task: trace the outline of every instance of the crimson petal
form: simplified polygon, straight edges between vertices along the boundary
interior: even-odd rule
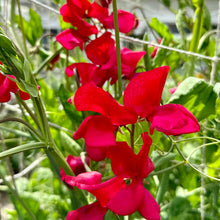
[[[103,220],[106,213],[108,209],[106,208],[101,207],[100,203],[99,202],[95,202],[95,203],[81,207],[79,209],[72,211],[68,212],[66,219],[67,220],[89,220],[87,219],[94,220]]]
[[[131,124],[135,123],[137,119],[137,115],[135,111],[130,107],[123,106],[117,103],[109,93],[100,88],[96,87],[93,83],[89,83],[80,87],[76,92],[74,97],[74,101],[76,109],[79,111],[93,111],[99,113],[108,118],[109,118],[113,125],[122,125]]]
[[[107,207],[113,212],[120,215],[129,215],[137,211],[143,199],[144,191],[144,187],[142,182],[139,181],[135,181],[128,185],[122,189],[107,203]]]
[[[153,197],[148,190],[144,189],[144,196],[140,206],[139,206],[138,210],[141,215],[148,220],[160,220],[160,207],[157,203],[155,199]]]
[[[138,114],[142,117],[147,117],[153,111],[155,107],[159,106],[163,89],[169,69],[169,67],[167,66],[163,66],[140,74],[131,80],[127,86],[124,92],[124,96],[123,100],[125,106],[129,106],[134,108]]]
[[[71,50],[78,46],[79,46],[82,51],[83,47],[83,42],[87,40],[87,38],[83,37],[79,34],[77,30],[71,29],[67,29],[65,30],[56,36],[56,40],[65,48],[68,50]]]
[[[168,105],[159,106],[159,107],[155,109],[151,118],[150,117],[151,125],[150,130],[152,135],[154,128],[158,131],[162,132],[167,135],[178,135],[192,133],[197,132],[200,130],[200,126],[197,120],[186,108],[181,105],[177,104],[166,104]]]

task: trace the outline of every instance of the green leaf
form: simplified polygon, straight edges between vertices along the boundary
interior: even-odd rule
[[[68,92],[64,87],[63,83],[59,88],[58,95],[63,106],[64,110],[69,118],[74,122],[78,124],[80,124],[81,123],[83,119],[82,118],[81,112],[78,112],[75,107],[75,106],[70,104],[70,103],[67,102],[68,98],[70,98],[71,95]]]
[[[11,54],[16,55],[15,49],[10,39],[7,37],[2,33],[0,35],[0,47],[6,51],[9,55]]]
[[[29,82],[27,82],[21,79],[22,84],[23,85],[19,84],[21,86],[21,90],[23,88],[25,88],[26,91],[25,92],[27,91],[31,96],[36,97],[38,96],[38,89],[36,85]]]
[[[167,26],[159,21],[157,18],[152,18],[151,20],[150,27],[154,29],[160,36],[162,38],[166,38],[169,42],[172,38],[173,40],[173,36],[170,32]]]
[[[34,46],[35,45],[37,40],[41,37],[43,33],[43,29],[41,23],[41,18],[33,9],[29,8],[29,14],[30,18],[29,21],[26,21],[22,16],[22,19],[24,31],[28,41],[29,41],[32,46]],[[21,28],[20,25],[20,21],[19,23],[20,17],[17,15],[15,18],[16,23],[17,23],[19,28]]]
[[[25,58],[24,60],[23,69],[24,74],[25,78],[25,81],[30,83],[31,81],[31,66],[29,61]]]
[[[9,156],[22,152],[30,150],[42,148],[46,148],[46,147],[45,143],[41,142],[33,143],[34,142],[22,145],[6,150],[2,152],[0,152],[0,159],[2,159]]]
[[[169,101],[169,103],[181,104],[187,108],[199,121],[205,118],[206,118],[212,114],[215,114],[215,107],[217,96],[213,89],[213,86],[205,82],[204,80],[193,77],[189,77],[183,81],[178,87],[176,91],[171,97]]]
[[[82,150],[79,144],[72,138],[64,132],[62,131],[60,131],[60,135],[61,143],[62,147],[70,154],[76,156],[78,156]]]

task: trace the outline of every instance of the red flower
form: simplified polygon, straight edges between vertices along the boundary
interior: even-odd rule
[[[114,29],[114,17],[112,12],[109,16],[109,11],[107,7],[103,7],[98,4],[95,2],[93,2],[90,7],[88,12],[88,16],[94,18],[96,18],[103,24],[104,28],[109,29]],[[134,15],[126,11],[122,10],[118,10],[117,12],[118,14],[118,18],[119,32],[125,33],[129,33],[134,27],[136,23],[135,19],[136,20]]]
[[[81,174],[76,177],[66,176],[64,181],[69,185],[79,187],[77,188],[86,190],[94,195],[97,199],[99,203],[103,208],[107,208],[117,214],[122,215],[129,215],[136,211],[139,211],[141,215],[149,220],[155,220],[160,219],[159,213],[161,209],[149,192],[145,189],[141,179],[148,177],[147,176],[154,168],[153,164],[148,155],[150,146],[152,142],[151,138],[145,132],[142,136],[144,143],[138,155],[135,155],[131,149],[126,142],[117,142],[117,146],[111,146],[108,152],[108,156],[111,160],[112,164],[112,169],[116,177],[113,178],[105,182],[101,183],[101,174],[95,171]],[[130,180],[130,184],[128,186],[124,180]]]
[[[168,104],[160,107],[160,102],[163,89],[169,69],[169,67],[165,66],[164,67],[160,67],[150,71],[142,73],[137,76],[130,81],[125,90],[123,100],[125,105],[133,108],[137,113],[137,114],[143,118],[146,117],[151,123],[151,135],[153,132],[154,128],[159,131],[163,132],[168,135],[177,135],[189,133],[198,132],[200,128],[199,124],[195,117],[184,107],[180,105]]]
[[[8,77],[5,76],[0,73],[0,101],[1,103],[10,101],[11,97],[11,91],[12,93],[16,93],[18,92],[20,96],[23,100],[27,100],[30,99],[30,95],[28,93],[24,92],[18,88],[17,84],[13,81],[8,78],[9,77],[13,79],[17,79],[14,76],[10,75],[8,75]]]
[[[110,146],[114,146],[116,144],[114,132],[115,132],[115,126],[112,125],[109,119],[103,116],[99,115],[93,115],[95,116],[90,116],[85,119],[80,126],[77,131],[73,134],[73,138],[75,139],[84,138],[85,140],[87,153],[92,160],[99,161],[103,160],[106,156],[107,151]]]
[[[79,46],[82,51],[83,49],[83,44],[86,40],[87,42],[87,37],[84,37],[79,34],[77,30],[71,29],[67,29],[65,30],[56,36],[56,40],[65,48],[68,50],[71,50],[78,46]]]
[[[113,125],[123,125],[132,124],[136,123],[137,119],[137,115],[136,113],[131,107],[119,105],[110,94],[101,88],[96,87],[93,83],[89,83],[80,87],[76,92],[74,98],[74,102],[75,106],[78,111],[91,111],[96,112],[101,114],[110,120]]]
[[[100,202],[95,202],[91,204],[81,207],[76,210],[68,212],[66,219],[67,220],[99,220],[103,220],[106,213],[108,209],[106,208],[100,207],[102,206],[98,203]]]
[[[70,77],[74,75],[74,69],[76,69],[79,75],[82,85],[86,84],[87,83],[94,82],[98,87],[102,87],[103,85],[109,78],[107,71],[103,70],[99,67],[94,64],[90,63],[74,63],[66,68],[66,70],[65,70],[68,77]]]

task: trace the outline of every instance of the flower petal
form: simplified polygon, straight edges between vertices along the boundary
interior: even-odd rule
[[[150,120],[151,121],[151,125],[150,130],[152,135],[154,128],[158,131],[162,132],[167,135],[178,135],[192,133],[197,132],[200,130],[200,126],[197,120],[186,108],[181,105],[177,104],[169,104],[161,106],[157,108],[156,108]]]
[[[160,207],[157,203],[155,199],[153,197],[149,192],[148,190],[144,189],[144,197],[142,201],[140,206],[139,206],[138,210],[141,215],[148,220],[160,220]]]
[[[93,111],[99,113],[108,118],[109,118],[113,125],[122,125],[131,124],[135,123],[137,119],[137,115],[135,111],[130,107],[123,106],[117,103],[109,93],[100,88],[96,87],[93,83],[89,83],[80,87],[76,92],[74,97],[74,101],[76,109],[79,111]]]
[[[101,207],[100,203],[99,202],[95,202],[95,203],[81,207],[79,209],[72,211],[68,212],[66,219],[67,220],[89,220],[87,219],[94,220],[103,220],[106,213],[108,209],[106,208]]]
[[[86,189],[90,187],[101,183],[101,179],[102,177],[101,173],[94,171],[90,171],[92,172],[85,172],[80,174],[76,176],[70,176],[66,175],[64,180],[68,185],[73,187],[75,186],[80,189]]]
[[[117,10],[118,16],[118,18],[119,32],[126,33],[130,32],[135,25],[135,16],[129,12],[122,10]],[[112,29],[114,29],[114,17],[112,12],[111,15],[102,21],[103,24],[105,28]]]
[[[65,30],[56,36],[56,40],[65,48],[68,50],[71,50],[78,46],[79,46],[82,51],[83,47],[83,42],[87,40],[87,38],[83,37],[79,34],[77,30],[71,29],[67,29]]]
[[[66,68],[65,70],[68,77],[72,77],[70,76],[74,75],[74,69],[76,68],[78,73],[80,77],[81,83],[84,84],[88,83],[93,82],[99,87],[102,87],[105,82],[105,81],[109,79],[109,77],[106,71],[104,70],[102,70],[94,64],[90,63],[74,63]]]
[[[126,78],[130,80],[134,75],[137,64],[139,61],[146,53],[145,51],[131,51],[131,50],[127,48],[123,48],[122,50],[121,48],[121,59],[122,69],[122,73]]]
[[[138,114],[142,117],[148,117],[150,113],[154,110],[154,108],[160,105],[160,103],[162,92],[166,79],[169,70],[169,66],[163,66],[140,74],[131,80],[127,86],[124,92],[124,96],[123,100],[125,106],[129,106],[134,108]]]
[[[73,172],[76,176],[81,173],[86,172],[84,165],[80,156],[76,156],[68,155],[66,159],[66,160]],[[86,161],[86,162],[89,166],[89,157],[85,157]]]
[[[137,156],[137,170],[139,171],[139,175],[138,176],[142,179],[146,178],[149,174],[150,173],[154,170],[154,165],[152,161],[151,160],[148,155],[149,153],[150,147],[152,143],[152,139],[149,136],[147,132],[143,132],[145,133],[141,134],[143,141],[143,145]]]
[[[111,167],[114,174],[119,177],[126,178],[131,178],[137,176],[137,160],[136,156],[132,150],[128,145],[126,142],[117,142],[117,145],[115,146],[110,147],[107,153],[107,156],[110,160],[111,158]]]
[[[115,59],[112,55],[112,52],[115,51],[115,42],[111,37],[111,33],[109,32],[105,32],[104,34],[92,41],[86,46],[85,51],[87,55],[87,56],[94,64],[99,65],[103,65],[109,63],[112,59],[113,57],[115,61],[116,59],[116,53],[115,55]]]
[[[144,188],[143,183],[138,181],[135,181],[120,190],[107,204],[107,207],[113,212],[120,215],[129,215],[137,211],[143,199],[144,192]]]
[[[114,132],[115,132],[115,126],[112,125],[109,119],[103,116],[99,115],[94,115],[86,118],[82,123],[78,129],[73,135],[74,140],[75,139],[84,138],[85,140],[86,145],[87,149],[87,152],[91,159],[97,161],[104,159],[108,147],[113,146],[116,144]],[[93,148],[95,149],[90,149]]]

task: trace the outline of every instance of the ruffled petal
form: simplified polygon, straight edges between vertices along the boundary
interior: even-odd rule
[[[94,1],[91,5],[91,6],[88,11],[88,15],[89,17],[96,18],[101,22],[102,22],[107,16],[108,18],[109,12],[108,8],[102,7],[98,4],[95,2]]]
[[[178,135],[197,132],[200,131],[200,126],[197,120],[186,108],[181,105],[177,104],[166,104],[168,105],[159,106],[159,107],[155,109],[151,118],[150,117],[151,125],[150,130],[152,135],[154,128],[158,131],[162,132],[167,135]]]
[[[139,206],[138,210],[141,215],[148,220],[160,220],[160,207],[157,203],[155,199],[153,197],[148,190],[144,189],[144,197],[142,201],[140,206]]]
[[[121,51],[121,57],[122,73],[126,78],[130,80],[134,75],[136,67],[139,61],[146,53],[145,51],[131,51],[131,50],[127,48],[123,48]]]
[[[152,140],[146,131],[145,133],[141,134],[143,141],[143,145],[139,152],[137,156],[137,169],[139,173],[138,177],[139,176],[142,179],[146,178],[149,174],[150,173],[154,170],[154,165],[152,161],[151,160],[148,155],[149,153],[150,147],[152,143]]]
[[[111,159],[111,167],[114,174],[119,177],[124,178],[131,178],[137,176],[137,160],[136,156],[132,150],[128,145],[126,142],[117,142],[117,145],[109,148],[107,155],[108,158]]]
[[[115,50],[115,42],[111,37],[111,33],[109,32],[105,32],[104,34],[92,41],[86,46],[85,51],[87,55],[87,56],[94,64],[99,65],[103,65],[109,62],[112,58],[112,51]]]
[[[77,30],[71,29],[67,29],[65,30],[56,36],[56,40],[65,48],[68,50],[71,50],[78,46],[79,46],[82,51],[83,48],[83,42],[84,42],[88,39],[84,37],[83,37],[79,34]]]
[[[113,212],[120,215],[129,215],[137,211],[143,199],[144,191],[144,187],[142,183],[143,182],[135,181],[128,185],[122,189],[107,203],[107,207]]]
[[[96,87],[93,83],[89,83],[80,87],[76,92],[74,98],[74,102],[75,106],[78,111],[93,111],[99,113],[108,118],[109,118],[113,125],[121,125],[132,124],[136,122],[137,120],[137,115],[135,111],[130,107],[123,106],[117,103],[109,93],[100,88]]]
[[[84,84],[88,83],[93,82],[99,87],[102,87],[105,82],[105,81],[109,79],[109,77],[106,71],[104,70],[102,70],[94,64],[90,63],[74,63],[66,68],[65,70],[68,77],[72,77],[70,76],[74,75],[74,69],[76,68],[80,77],[81,83]]]
[[[86,118],[82,123],[78,129],[73,135],[74,140],[75,139],[84,138],[86,143],[87,151],[88,154],[91,159],[97,161],[104,159],[108,147],[113,146],[116,144],[116,139],[114,134],[115,130],[115,126],[113,126],[109,119],[103,116],[99,115],[94,115]],[[93,148],[95,149],[90,149]]]
[[[78,129],[73,135],[73,139],[78,139],[83,137],[85,139],[86,145],[91,146],[89,147],[94,147],[111,146],[116,144],[114,132],[115,128],[111,123],[109,119],[103,116],[99,115],[94,115],[92,116],[88,116],[82,123]]]
[[[80,174],[76,176],[70,176],[66,175],[63,181],[65,181],[69,186],[73,187],[75,186],[80,189],[84,189],[86,190],[93,186],[101,183],[102,176],[101,173],[94,171],[90,171],[92,172],[85,172]]]
[[[130,32],[133,28],[135,25],[135,16],[132,14],[126,11],[122,10],[118,10],[118,18],[119,32],[126,33]],[[103,24],[105,28],[110,29],[114,29],[114,17],[112,12],[111,15],[102,21]]]
[[[74,174],[77,175],[79,175],[81,173],[86,172],[84,165],[80,156],[76,156],[68,155],[66,159],[66,160]],[[85,157],[87,165],[89,165],[89,157]]]
[[[123,100],[125,106],[129,106],[134,108],[138,114],[142,117],[147,117],[153,111],[155,107],[159,106],[163,89],[169,69],[169,67],[167,66],[163,66],[140,74],[131,80],[127,86],[124,92],[124,96]]]
[[[67,220],[99,220],[103,220],[106,213],[108,209],[106,208],[101,207],[100,203],[99,202],[95,202],[95,203],[81,207],[79,209],[72,211],[68,212],[66,219]]]

